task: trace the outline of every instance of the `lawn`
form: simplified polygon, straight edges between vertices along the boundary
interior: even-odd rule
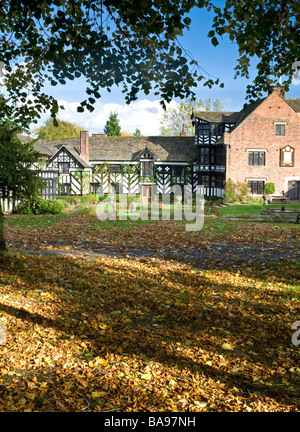
[[[69,215],[6,216],[6,235],[10,252],[8,258],[0,262],[0,322],[6,333],[6,343],[0,346],[0,411],[83,412],[132,412],[299,411],[299,348],[292,341],[292,324],[299,320],[300,291],[299,230],[296,224],[276,224],[206,219],[203,231],[187,233],[184,221],[99,221],[92,216]],[[263,261],[255,258],[260,252],[265,254]]]
[[[266,208],[276,208],[281,209],[282,205],[268,205],[267,207],[262,204],[235,204],[224,207],[220,207],[219,209],[222,216],[230,216],[238,218],[241,217],[261,217],[261,211]],[[300,209],[300,205],[296,204],[285,204],[285,209]]]

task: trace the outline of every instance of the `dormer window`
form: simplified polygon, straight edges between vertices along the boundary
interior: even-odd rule
[[[288,145],[286,146],[280,150],[280,165],[284,167],[290,167],[294,166],[294,152],[295,154],[294,148],[293,148]]]
[[[154,162],[149,160],[141,160],[141,176],[144,177],[153,177],[154,175]]]
[[[143,178],[147,178],[154,177],[154,161],[158,159],[157,158],[153,152],[149,149],[146,147],[143,151],[139,153],[137,157],[140,161],[140,167],[141,177]]]

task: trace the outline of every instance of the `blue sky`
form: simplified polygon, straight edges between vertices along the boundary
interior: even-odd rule
[[[189,31],[185,31],[184,35],[179,39],[181,44],[199,64],[208,75],[219,78],[224,84],[224,89],[214,85],[211,89],[200,84],[196,91],[197,97],[204,100],[209,99],[221,101],[225,111],[239,111],[245,102],[246,87],[255,76],[255,61],[252,66],[249,80],[239,77],[234,80],[236,62],[238,55],[238,48],[236,43],[230,41],[225,35],[217,47],[213,46],[207,36],[213,21],[213,13],[202,9],[195,8],[189,15],[192,20]],[[70,81],[65,86],[49,87],[48,91],[65,106],[65,110],[60,112],[59,119],[75,122],[91,133],[103,132],[103,128],[111,111],[117,112],[120,120],[122,130],[133,133],[138,127],[144,136],[151,135],[159,135],[159,126],[162,110],[158,98],[151,95],[146,96],[140,92],[138,100],[129,105],[125,103],[124,96],[118,87],[113,88],[111,93],[103,92],[101,99],[97,101],[93,113],[86,112],[82,113],[77,113],[76,109],[79,103],[86,98],[84,80]],[[286,97],[300,97],[300,87],[292,84]],[[46,120],[48,116],[43,116],[42,122]],[[215,3],[223,3],[223,1],[216,1]]]

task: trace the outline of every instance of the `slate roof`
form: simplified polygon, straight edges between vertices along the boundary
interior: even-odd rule
[[[298,98],[287,98],[286,101],[295,111],[296,112],[300,112],[300,99]]]
[[[164,137],[160,136],[154,137],[117,137],[89,136],[89,154],[90,162],[104,161],[111,162],[134,162],[136,158],[146,147],[154,153],[160,162],[184,162],[189,163],[195,158],[195,152],[194,137]],[[52,156],[64,145],[74,157],[80,157],[80,138],[70,138],[68,139],[46,140],[40,140],[35,143],[35,148],[42,153]]]
[[[194,114],[195,117],[208,122],[215,123],[237,123],[241,117],[241,113],[239,112],[211,112],[199,111],[195,111]]]
[[[195,111],[194,114],[195,117],[208,122],[215,123],[233,123],[237,125],[239,123],[246,118],[249,114],[253,112],[264,99],[261,99],[244,107],[241,111],[237,112],[213,112]]]
[[[208,122],[215,123],[235,123],[236,126],[254,111],[266,98],[262,98],[253,103],[248,105],[239,112],[209,112],[195,111],[194,114],[195,117]],[[287,98],[283,100],[285,100],[296,112],[300,112],[300,98]]]

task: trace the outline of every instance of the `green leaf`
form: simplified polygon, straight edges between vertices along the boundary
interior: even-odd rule
[[[216,37],[213,37],[211,40],[212,44],[215,46],[217,46],[219,43]]]

